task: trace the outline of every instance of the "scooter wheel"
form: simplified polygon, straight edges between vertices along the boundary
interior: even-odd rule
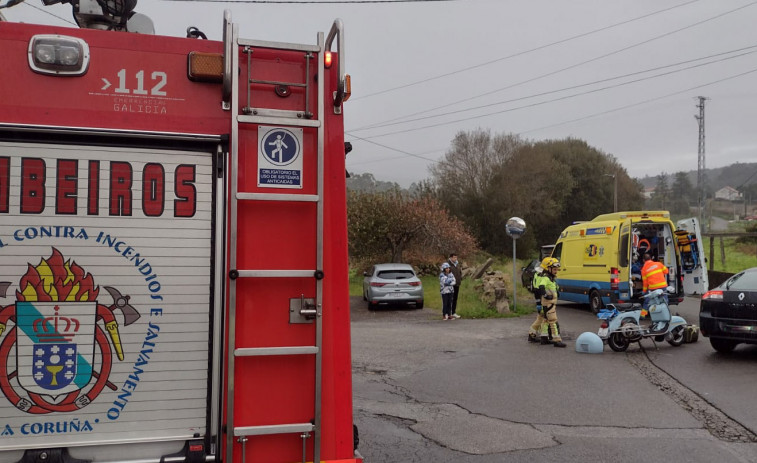
[[[666,339],[669,344],[676,347],[681,346],[684,342],[684,326],[680,326],[673,328],[669,334],[667,334]]]
[[[613,351],[618,352],[622,352],[626,351],[629,346],[630,342],[627,337],[624,336],[620,333],[612,333],[608,339],[608,344]]]

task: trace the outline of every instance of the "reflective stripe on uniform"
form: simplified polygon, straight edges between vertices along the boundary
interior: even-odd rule
[[[656,262],[651,265],[645,265],[642,269],[643,290],[645,291],[648,289],[652,290],[656,289],[665,288],[667,285],[667,279],[665,275],[667,272],[665,267],[660,263]]]

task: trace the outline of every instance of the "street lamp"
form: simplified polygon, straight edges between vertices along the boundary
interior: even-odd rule
[[[611,177],[612,177],[614,181],[613,200],[613,212],[617,212],[618,211],[617,192],[617,174],[604,174],[604,176]]]
[[[511,217],[506,223],[506,233],[513,238],[513,310],[517,310],[517,298],[516,291],[517,287],[516,268],[516,240],[526,232],[526,224],[524,220],[518,217]]]

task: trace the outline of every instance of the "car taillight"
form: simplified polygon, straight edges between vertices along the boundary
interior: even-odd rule
[[[420,286],[421,284],[421,282],[419,281],[417,282],[409,282],[408,284],[411,286]]]
[[[619,289],[619,273],[618,268],[617,268],[612,267],[610,271],[611,274],[610,285],[611,290],[615,290]]]
[[[608,322],[605,320],[604,319],[601,323],[600,327],[603,328],[608,328],[609,326]]]
[[[382,287],[386,285],[386,283],[372,282],[370,285],[370,286],[375,287]]]
[[[702,296],[702,300],[723,300],[723,291],[713,290],[709,291],[708,291]]]

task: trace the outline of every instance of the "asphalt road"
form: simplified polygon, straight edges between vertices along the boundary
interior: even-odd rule
[[[561,304],[557,311],[568,348],[562,349],[528,343],[525,335],[533,318],[442,321],[439,310],[387,309],[370,312],[359,297],[352,300],[352,336],[355,421],[360,431],[360,451],[367,462],[567,462],[636,462],[655,458],[668,462],[757,462],[757,403],[754,399],[754,385],[757,378],[757,346],[740,346],[730,357],[715,353],[706,338],[678,347],[646,340],[623,353],[612,352],[606,345],[603,354],[576,353],[574,339],[584,331],[596,332],[598,322],[593,314],[578,306]],[[697,323],[698,300],[692,298],[674,309],[691,323]]]

